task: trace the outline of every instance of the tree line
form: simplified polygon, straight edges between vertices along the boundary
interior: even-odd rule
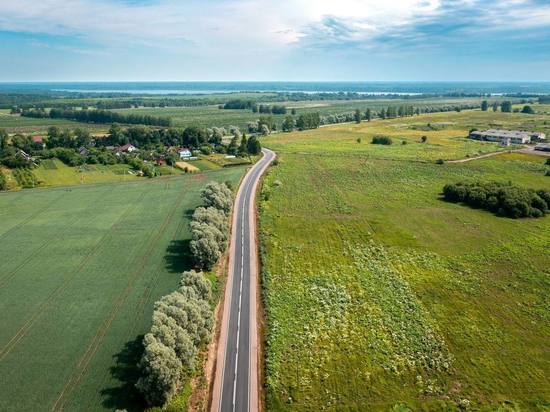
[[[85,109],[81,110],[69,109],[59,109],[53,108],[48,111],[41,109],[34,109],[22,110],[21,116],[37,118],[66,119],[86,123],[112,123],[135,124],[169,127],[171,124],[171,119],[167,117],[160,117],[147,115],[133,114],[122,114],[107,110],[91,110]]]
[[[490,211],[499,215],[513,218],[536,217],[541,217],[548,213],[550,208],[550,191],[542,190],[537,191],[514,186],[510,183],[489,182],[485,183],[481,182],[467,183],[460,182],[455,184],[448,184],[444,186],[443,191],[444,199],[450,202],[459,203],[464,203],[474,208],[480,208]]]
[[[137,389],[141,392],[150,406],[162,406],[171,400],[183,384],[184,379],[190,376],[196,364],[196,359],[201,347],[210,340],[212,327],[214,322],[213,310],[210,303],[211,295],[211,286],[201,272],[187,271],[182,274],[179,289],[163,297],[155,303],[150,332],[146,334],[143,340],[144,350],[139,366],[141,375],[136,384]]]
[[[233,204],[233,195],[231,189],[224,183],[209,182],[201,192],[201,198],[203,202],[203,207],[199,207],[195,211],[190,225],[191,229],[191,237],[190,248],[196,266],[202,269],[211,270],[215,264],[225,251],[228,245],[229,235],[228,217]]]

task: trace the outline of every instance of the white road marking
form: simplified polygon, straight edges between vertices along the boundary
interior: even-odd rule
[[[265,165],[270,163],[272,159],[265,161],[267,157],[267,153],[264,153],[264,157],[256,164],[257,168],[253,168],[245,183],[248,185],[244,190],[243,195],[238,201],[240,207],[242,202],[241,237],[241,271],[240,280],[239,303],[237,326],[236,359],[234,374],[233,391],[233,401],[232,410],[235,411],[237,378],[238,364],[240,328],[240,323],[242,299],[242,288],[244,273],[244,219],[246,208],[246,200],[251,188],[255,185],[248,182],[254,182],[253,176],[261,176]],[[229,343],[228,341],[224,352],[222,372],[222,378],[220,398],[218,410],[221,411],[223,398],[223,387],[225,371],[225,365],[227,350]],[[250,379],[249,382],[247,394],[248,399],[247,404],[247,410],[250,410]],[[250,355],[249,357],[249,375],[250,373]],[[255,173],[258,169],[262,173]],[[250,229],[250,222],[247,223]],[[232,294],[231,292],[230,298],[232,298]]]

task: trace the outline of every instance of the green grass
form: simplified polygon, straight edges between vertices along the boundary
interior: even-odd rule
[[[244,168],[228,168],[208,173],[160,179],[145,179],[132,182],[0,193],[0,311],[2,318],[0,333],[0,373],[3,383],[0,410],[7,411],[31,410],[51,410],[57,402],[57,409],[74,410],[90,410],[139,409],[143,406],[135,391],[136,365],[140,355],[140,336],[149,330],[153,303],[160,297],[175,289],[181,272],[190,266],[187,248],[189,237],[188,223],[192,210],[200,203],[199,192],[209,180],[239,182]]]
[[[260,115],[249,110],[231,110],[219,109],[217,104],[207,106],[187,107],[145,108],[119,109],[113,111],[125,114],[138,114],[165,117],[171,118],[174,126],[184,127],[191,125],[200,125],[204,127],[226,127],[232,125],[245,128],[248,122],[256,121]],[[428,106],[435,106],[465,104],[480,104],[481,98],[431,98],[429,99],[381,99],[350,101],[340,100],[326,101],[290,102],[278,103],[285,105],[289,108],[296,108],[298,114],[312,112],[318,112],[323,115],[352,112],[359,108],[363,113],[368,107],[375,111],[391,106],[407,105]],[[275,121],[280,125],[286,115],[272,115]]]
[[[550,286],[550,217],[516,220],[498,217],[490,213],[442,201],[439,196],[444,183],[475,179],[509,181],[524,187],[550,189],[550,179],[544,176],[544,157],[521,154],[506,154],[466,163],[436,165],[434,158],[458,158],[497,146],[463,140],[469,127],[497,123],[519,128],[527,121],[543,126],[548,117],[497,113],[461,112],[332,127],[306,132],[274,135],[263,141],[279,153],[280,164],[272,168],[263,185],[260,217],[263,264],[263,291],[267,319],[266,358],[267,409],[275,411],[348,410],[452,410],[468,403],[482,410],[546,410],[550,405],[550,389],[548,385],[547,339],[550,333],[548,310]],[[410,142],[406,145],[379,146],[368,143],[372,135],[381,133]],[[410,125],[443,122],[450,124],[436,131],[417,131]],[[415,143],[422,134],[428,135],[428,144]]]

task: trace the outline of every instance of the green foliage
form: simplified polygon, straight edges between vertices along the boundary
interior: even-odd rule
[[[483,111],[487,111],[488,109],[488,104],[487,100],[483,100],[481,104],[481,110]]]
[[[361,124],[361,111],[358,109],[357,108],[354,114],[354,118],[355,122],[359,124],[360,122]]]
[[[194,367],[197,355],[201,346],[209,340],[214,320],[212,309],[208,301],[211,295],[210,283],[204,278],[203,274],[192,271],[182,273],[179,289],[163,297],[155,303],[151,332],[145,335],[144,342],[145,351],[140,363],[142,376],[136,384],[150,405],[164,405],[172,399],[182,384],[182,378],[190,373]]]
[[[501,111],[504,113],[511,113],[512,111],[512,102],[510,101],[503,101],[501,105]]]
[[[233,202],[233,196],[231,190],[226,186],[223,183],[209,182],[201,192],[200,195],[202,200],[205,207],[212,207],[221,211],[226,215],[228,215],[231,209]]]
[[[32,169],[26,168],[18,168],[13,170],[13,175],[20,186],[24,188],[33,188],[38,186],[39,184],[38,180],[31,170]]]
[[[190,225],[191,229],[192,239],[190,243],[190,249],[195,260],[195,264],[199,267],[210,270],[220,258],[227,246],[229,231],[227,223],[227,216],[231,209],[233,202],[233,198],[231,190],[224,184],[218,184],[214,182],[209,182],[201,192],[201,197],[205,207],[197,208],[193,215],[193,219]]]
[[[288,132],[293,131],[296,126],[296,122],[293,116],[286,116],[284,121],[282,125],[282,129],[284,132]]]
[[[252,136],[248,141],[247,146],[247,150],[248,154],[256,156],[260,154],[261,152],[261,145],[258,139],[254,136]]]
[[[526,105],[522,107],[521,113],[528,114],[535,114],[535,112],[531,105]]]
[[[452,202],[458,202],[465,203],[472,207],[486,209],[499,215],[513,218],[532,217],[541,217],[548,213],[550,206],[550,191],[542,190],[537,191],[530,189],[525,189],[507,184],[495,182],[484,183],[480,182],[466,183],[448,184],[444,186],[443,193],[445,200]]]
[[[320,117],[319,113],[306,113],[304,114],[300,114],[296,122],[296,126],[299,130],[314,129],[320,127]]]
[[[3,191],[8,190],[7,179],[3,171],[0,168],[0,191]]]
[[[373,144],[384,145],[391,145],[393,142],[391,138],[387,136],[383,136],[377,135],[378,136],[373,136],[371,143]]]

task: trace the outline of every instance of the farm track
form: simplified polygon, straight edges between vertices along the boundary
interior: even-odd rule
[[[89,253],[83,258],[71,276],[68,277],[59,287],[54,290],[40,306],[36,312],[32,315],[10,340],[0,351],[0,362],[12,350],[31,328],[34,324],[49,308],[57,296],[61,295],[71,282],[75,278],[97,252],[116,227],[119,221],[124,220],[130,213],[137,203],[130,203],[130,204],[120,218],[111,226],[110,230],[101,237],[91,249]],[[140,201],[142,199],[145,193],[141,193]]]
[[[71,220],[67,226],[58,233],[51,236],[41,245],[36,249],[35,249],[14,269],[10,272],[4,276],[0,277],[0,289],[2,289],[8,282],[12,280],[21,269],[28,263],[41,251],[49,245],[51,245],[53,240],[62,236],[66,234],[72,228],[73,224],[79,221],[81,217],[77,215]],[[90,201],[90,206],[85,210],[89,210],[95,208],[95,203]],[[104,196],[104,192],[100,192],[100,197]]]
[[[89,365],[95,356],[112,324],[138,279],[145,271],[146,264],[153,252],[166,228],[183,201],[186,192],[182,190],[180,195],[169,215],[165,219],[156,235],[152,239],[146,253],[140,260],[138,265],[139,269],[134,273],[126,287],[118,297],[108,319],[104,321],[92,340],[87,350],[80,360],[75,371],[60,393],[51,410],[51,411],[62,410],[67,396],[72,392],[83,376],[86,372]],[[80,370],[80,374],[74,375]]]

